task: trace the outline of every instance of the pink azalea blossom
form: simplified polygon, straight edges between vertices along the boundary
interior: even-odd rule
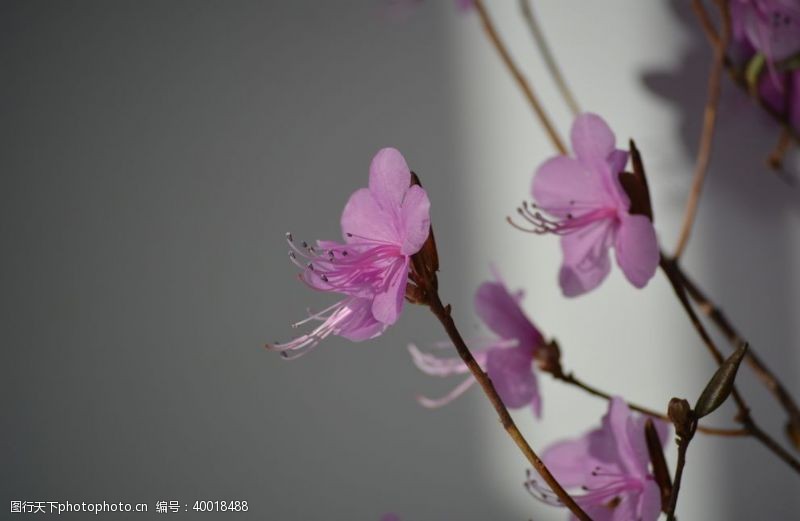
[[[800,129],[800,70],[779,71],[776,62],[789,57],[800,52],[800,2],[796,0],[735,0],[731,5],[731,20],[733,28],[733,39],[731,51],[736,61],[743,67],[760,51],[766,58],[766,69],[769,74],[762,74],[758,80],[758,90],[760,98],[773,110],[785,116],[790,125]]]
[[[648,216],[630,213],[631,202],[618,177],[627,163],[628,153],[615,148],[615,136],[602,118],[594,114],[586,113],[577,117],[571,129],[571,141],[576,157],[557,156],[548,160],[539,167],[533,179],[532,193],[536,203],[535,207],[552,217],[545,217],[539,210],[531,211],[526,204],[520,212],[534,227],[534,233],[553,233],[561,236],[563,263],[558,277],[564,296],[573,297],[586,293],[597,287],[610,272],[609,249],[615,248],[617,262],[628,280],[637,288],[643,288],[654,274],[659,263],[659,250],[654,227]]]
[[[519,306],[524,294],[520,291],[512,294],[502,282],[484,282],[477,291],[474,304],[479,317],[498,337],[471,342],[475,358],[491,379],[504,404],[510,408],[519,408],[530,405],[538,418],[541,412],[541,402],[533,366],[535,353],[545,339]],[[460,358],[441,358],[422,352],[413,344],[409,348],[414,363],[421,370],[429,375],[442,377],[467,374],[467,378],[450,393],[440,399],[418,398],[422,405],[433,408],[445,405],[465,392],[475,381]],[[451,346],[441,342],[440,347]]]
[[[746,39],[755,50],[762,53],[771,61],[780,61],[800,51],[800,3],[796,0],[733,0],[730,5],[731,19],[734,39],[740,41]]]
[[[286,343],[269,344],[268,348],[296,356],[305,352],[330,335],[339,335],[356,342],[375,337],[397,321],[402,310],[409,270],[410,257],[420,250],[428,236],[430,224],[428,195],[419,185],[412,186],[409,167],[400,152],[390,147],[379,151],[371,162],[368,188],[358,189],[349,199],[340,218],[344,242],[318,241],[316,247],[295,244],[290,233],[286,235],[291,247],[290,257],[303,271],[299,277],[313,289],[345,295],[344,299],[294,325],[296,327],[312,321],[322,322],[315,330]]]
[[[610,401],[608,412],[603,418],[600,427],[577,439],[555,443],[545,450],[542,457],[545,464],[562,486],[569,490],[581,488],[583,492],[570,494],[591,518],[597,521],[654,521],[659,517],[661,509],[660,489],[649,469],[650,460],[645,437],[645,417],[633,414],[623,399],[616,397]],[[529,475],[529,479],[526,483],[528,490],[537,498],[555,506],[563,506],[552,491]],[[664,422],[654,419],[654,423],[663,447],[667,438],[668,428]]]

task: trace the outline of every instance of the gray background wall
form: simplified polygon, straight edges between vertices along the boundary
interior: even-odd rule
[[[0,230],[2,241],[0,332],[2,340],[0,512],[13,500],[156,502],[162,500],[240,499],[251,507],[240,519],[378,519],[383,512],[396,511],[405,520],[565,519],[565,514],[534,503],[520,488],[524,466],[476,391],[438,412],[420,409],[413,396],[446,391],[452,382],[433,382],[412,368],[404,345],[438,340],[443,334],[421,309],[408,308],[400,325],[373,342],[355,345],[333,338],[299,361],[287,363],[260,348],[265,342],[288,338],[305,309],[331,302],[299,285],[285,254],[284,231],[305,239],[337,237],[339,213],[350,192],[366,182],[370,156],[386,144],[402,150],[431,193],[437,238],[443,259],[442,288],[467,333],[479,331],[470,309],[472,293],[494,259],[513,284],[530,289],[529,311],[570,349],[569,363],[591,380],[656,407],[677,392],[697,392],[711,367],[661,280],[649,292],[634,293],[614,274],[606,289],[578,303],[563,303],[555,289],[556,242],[519,237],[502,225],[502,218],[525,194],[534,165],[550,152],[516,91],[485,44],[474,16],[458,17],[450,2],[428,2],[403,20],[385,20],[377,1],[303,2],[0,2]],[[572,1],[541,3],[544,17],[585,107],[610,115],[621,139],[634,134],[649,154],[661,231],[669,244],[677,227],[697,129],[690,124],[702,100],[705,51],[691,24],[682,22],[668,3],[612,2],[611,8]],[[757,156],[745,170],[734,156],[716,165],[689,262],[790,381],[797,373],[796,324],[797,198],[759,169]],[[686,519],[789,519],[797,509],[797,479],[750,444],[700,440],[681,503]],[[546,381],[545,422],[518,415],[535,446],[595,424],[603,405]],[[492,2],[521,62],[534,77],[541,73],[512,3]],[[727,149],[766,146],[770,138],[752,142],[745,125],[721,135]],[[773,428],[780,419],[751,379],[746,383]],[[683,370],[682,388],[653,383],[666,367]],[[738,230],[760,241],[742,256]],[[697,74],[694,89],[679,79],[685,67]],[[638,326],[617,338],[621,317]],[[717,178],[726,170],[737,170],[732,184]],[[622,382],[616,374],[621,359],[630,370]],[[105,514],[116,519],[144,519],[142,514]],[[558,108],[556,95],[544,85],[543,96]],[[777,482],[772,492],[758,489],[769,478]],[[642,356],[641,338],[657,342]],[[221,519],[233,514],[176,515]],[[597,346],[597,338],[613,338],[613,346]],[[631,39],[602,39],[610,31]],[[554,108],[563,129],[568,116]],[[730,277],[748,284],[733,289]]]

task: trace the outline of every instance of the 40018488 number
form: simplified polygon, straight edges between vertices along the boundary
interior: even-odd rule
[[[224,512],[228,511],[235,512],[245,512],[249,510],[248,502],[235,500],[227,501],[213,500],[208,500],[204,501],[195,501],[193,508],[194,511],[209,512]]]

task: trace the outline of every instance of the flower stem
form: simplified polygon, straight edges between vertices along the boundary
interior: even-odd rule
[[[567,104],[573,116],[577,116],[581,111],[577,102],[565,80],[542,31],[534,15],[531,0],[519,0],[521,12],[526,23],[549,72],[566,104]]]
[[[793,432],[800,432],[800,409],[786,388],[755,352],[751,344],[746,355],[745,360],[760,380],[786,412],[788,416],[789,426]],[[736,330],[720,308],[715,305],[686,274],[676,263],[674,268],[688,294],[697,305],[700,310],[711,320],[727,339],[732,346],[737,346],[746,342]]]
[[[680,258],[687,245],[695,218],[704,181],[708,171],[717,116],[717,109],[721,90],[720,81],[724,66],[726,49],[730,38],[731,29],[730,24],[730,14],[728,9],[727,0],[718,0],[723,19],[721,36],[714,45],[714,56],[708,80],[708,94],[703,119],[703,125],[692,185],[687,201],[683,223],[674,254],[675,259]]]
[[[441,323],[455,347],[459,355],[481,387],[497,413],[501,422],[506,431],[532,465],[565,506],[579,519],[583,521],[591,521],[591,519],[557,481],[525,439],[516,425],[489,378],[477,362],[466,345],[451,316],[450,306],[444,307],[437,292],[433,291],[429,294],[428,303],[431,310]]]
[[[507,48],[501,39],[486,9],[481,0],[474,0],[474,6],[481,20],[486,35],[497,51],[533,109],[542,126],[556,150],[563,155],[567,155],[567,150],[556,129],[534,92],[531,85],[514,62]]]
[[[554,375],[556,379],[564,383],[575,386],[594,396],[607,400],[611,400],[611,395],[587,384],[573,375],[571,372],[560,376]],[[698,425],[697,430],[705,434],[729,437],[737,437],[748,436],[751,434],[745,429],[725,429]],[[629,402],[628,403],[629,408],[645,415],[663,420],[669,422],[671,422],[667,415],[655,411]]]
[[[724,361],[724,357],[706,330],[693,308],[687,296],[687,291],[682,281],[676,260],[668,258],[662,253],[660,264],[662,270],[667,277],[688,317],[714,359],[720,366]],[[749,407],[735,386],[730,393],[738,408],[737,419],[750,434],[757,439],[783,461],[800,475],[800,461],[787,452],[773,439],[760,428],[751,417]]]
[[[675,511],[683,473],[686,461],[686,454],[690,442],[694,434],[698,422],[693,422],[693,425],[687,436],[683,437],[678,440],[678,457],[674,481],[670,499],[669,507],[667,513],[667,521],[675,521]]]

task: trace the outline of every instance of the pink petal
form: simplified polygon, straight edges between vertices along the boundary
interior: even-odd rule
[[[558,442],[547,447],[542,454],[542,460],[559,482],[565,487],[569,488],[581,486],[586,484],[586,479],[596,467],[604,463],[592,457],[589,452],[589,436],[584,436],[577,439]]]
[[[388,285],[385,292],[377,294],[374,298],[372,304],[372,313],[377,320],[385,324],[390,325],[394,324],[397,320],[402,310],[408,275],[409,257],[399,257],[389,269],[392,271]]]
[[[487,357],[486,370],[503,402],[508,408],[520,408],[530,403],[538,391],[535,377],[532,368],[533,359],[530,352],[524,349],[516,348],[501,348],[491,350]]]
[[[477,290],[474,303],[476,312],[483,322],[494,332],[504,339],[518,339],[522,346],[532,349],[543,342],[542,336],[521,308],[516,298],[508,292],[507,288],[502,283],[484,282]]]
[[[629,475],[643,477],[643,469],[646,469],[649,459],[644,442],[643,424],[636,425],[638,432],[641,427],[641,432],[637,434],[632,427],[633,420],[627,403],[619,397],[613,397],[610,403],[607,415],[610,428],[614,436],[619,460]]]
[[[608,521],[640,521],[636,516],[636,511],[638,504],[637,497],[631,493],[624,494],[624,493],[619,496],[621,500],[614,508],[610,509],[612,515],[608,518]]]
[[[610,154],[615,150],[615,136],[604,120],[598,115],[591,113],[583,113],[576,118],[571,129],[571,138],[572,146],[577,158],[583,163],[595,167],[605,167]]]
[[[643,288],[654,275],[659,263],[660,255],[658,243],[654,227],[649,219],[642,215],[626,215],[622,215],[622,220],[617,233],[615,246],[617,262],[628,280],[637,288]]]
[[[765,54],[772,61],[779,61],[792,55],[800,50],[800,6],[795,2],[775,0],[762,1],[760,6],[751,6],[745,16],[744,25],[747,35],[754,47]],[[780,23],[776,25],[771,22],[774,15],[787,18],[789,23]],[[762,13],[758,13],[759,7],[766,11]]]
[[[611,268],[608,251],[612,241],[615,226],[612,220],[608,219],[596,223],[588,228],[563,236],[561,242],[564,259],[559,275],[559,281],[563,294],[568,297],[574,297],[588,292],[596,288],[607,276]]]
[[[616,175],[624,170],[627,163],[629,157],[629,153],[625,150],[615,149],[609,156],[608,163],[611,173]]]
[[[416,185],[409,188],[402,203],[401,216],[402,227],[404,234],[404,239],[401,248],[401,253],[405,255],[412,255],[418,252],[422,247],[428,237],[430,228],[430,202],[424,189]]]
[[[644,483],[644,489],[642,492],[637,506],[636,519],[643,521],[656,521],[660,515],[661,511],[661,496],[659,487],[653,480],[647,479]]]
[[[605,186],[601,175],[590,170],[581,162],[560,155],[547,161],[538,168],[533,180],[532,194],[538,206],[553,216],[564,218],[569,214],[577,216],[587,211],[599,208],[616,206]]]
[[[400,235],[394,225],[394,219],[391,213],[382,208],[369,189],[364,188],[358,190],[351,195],[343,211],[341,218],[341,226],[346,242],[359,242],[366,239],[397,244],[400,242]],[[352,237],[347,235],[352,233]]]
[[[369,189],[375,198],[384,210],[392,212],[397,212],[410,185],[410,170],[405,160],[398,150],[391,148],[383,148],[375,155],[370,165]]]
[[[376,320],[372,314],[371,309],[371,303],[369,299],[356,299],[348,306],[353,312],[353,317],[342,328],[338,335],[352,341],[358,342],[377,337],[385,331],[388,326]]]

